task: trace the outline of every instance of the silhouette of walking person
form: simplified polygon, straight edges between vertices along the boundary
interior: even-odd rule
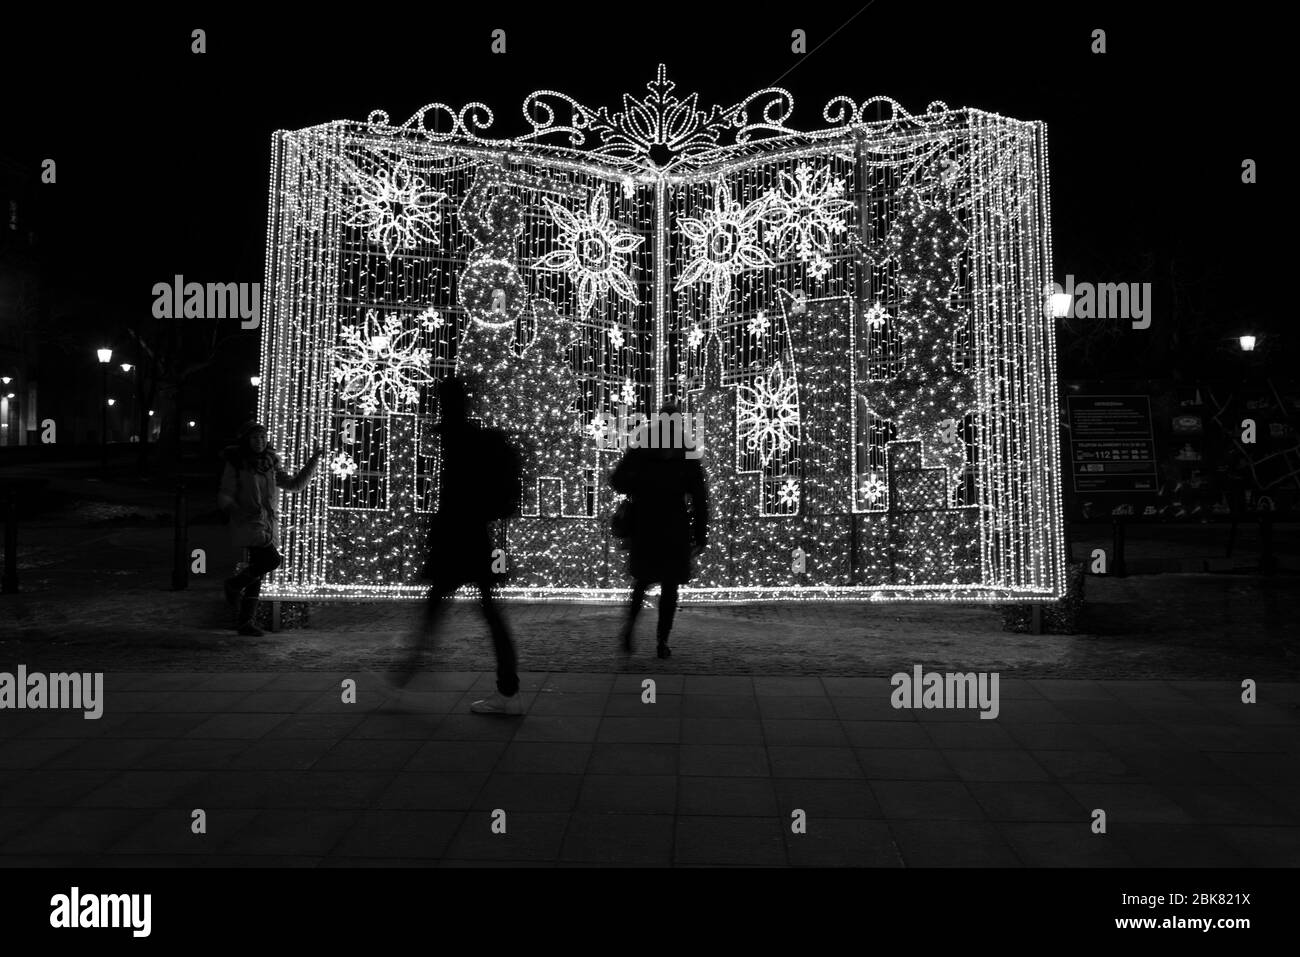
[[[692,558],[703,550],[707,543],[708,503],[705,472],[699,459],[687,457],[685,449],[675,443],[662,441],[663,416],[680,415],[679,407],[667,403],[653,427],[661,430],[658,447],[629,447],[609,478],[612,489],[628,496],[630,503],[627,540],[629,553],[628,572],[634,583],[621,636],[622,649],[630,654],[634,649],[634,627],[649,584],[660,583],[657,630],[657,652],[659,659],[672,656],[668,640],[676,612],[679,586],[692,578]]]
[[[268,443],[265,427],[251,420],[240,428],[236,444],[223,449],[224,468],[217,497],[219,507],[229,513],[232,544],[248,549],[249,561],[243,571],[224,582],[226,602],[238,608],[237,630],[240,635],[260,637],[264,634],[254,623],[264,577],[282,563],[279,523],[279,490],[297,491],[306,485],[319,461],[321,450],[317,448],[303,469],[294,476],[286,471],[278,454]]]
[[[454,376],[440,382],[438,392],[441,420],[436,430],[440,438],[441,457],[438,510],[430,525],[427,559],[423,575],[431,584],[421,626],[404,666],[394,683],[401,689],[413,675],[424,643],[432,644],[449,595],[465,584],[477,585],[482,607],[491,634],[496,658],[496,691],[489,697],[472,703],[470,709],[477,714],[522,714],[514,644],[493,593],[491,521],[516,513],[521,496],[519,458],[501,431],[483,428],[467,419],[467,402],[463,383]]]

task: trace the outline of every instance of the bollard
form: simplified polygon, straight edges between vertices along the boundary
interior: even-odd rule
[[[11,594],[18,592],[17,562],[17,502],[18,494],[16,485],[6,489],[4,497],[4,556],[3,577],[0,583],[0,593]]]
[[[1117,516],[1113,518],[1113,551],[1110,575],[1114,577],[1126,577],[1126,568],[1124,552],[1125,540],[1125,526],[1122,518]]]
[[[187,521],[185,487],[183,481],[178,481],[175,500],[174,547],[172,581],[172,590],[182,590],[188,588],[189,564],[187,537]]]

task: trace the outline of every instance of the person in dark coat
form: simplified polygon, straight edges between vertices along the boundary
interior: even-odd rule
[[[431,585],[420,632],[398,677],[393,681],[399,688],[405,686],[413,675],[424,642],[432,640],[449,596],[462,586],[473,583],[479,590],[482,608],[491,633],[497,664],[497,691],[486,699],[474,701],[469,708],[476,713],[513,715],[522,714],[515,650],[507,625],[494,599],[492,541],[489,523],[518,511],[520,497],[518,456],[500,431],[482,428],[468,420],[466,396],[461,380],[451,376],[438,385],[441,422],[436,428],[440,441],[441,457],[438,510],[430,525],[427,561],[422,575]]]
[[[635,447],[628,449],[609,478],[611,488],[629,497],[631,514],[630,521],[628,572],[634,583],[621,638],[623,651],[632,652],[634,628],[648,585],[660,583],[657,631],[657,654],[661,659],[672,656],[668,640],[676,611],[679,586],[692,578],[692,560],[707,544],[708,504],[705,472],[699,459],[688,458],[683,447]],[[669,404],[660,409],[660,415],[680,414],[679,407]]]
[[[239,431],[236,443],[222,451],[224,466],[218,496],[218,505],[229,513],[232,542],[236,548],[248,548],[249,562],[244,570],[223,583],[227,602],[238,608],[237,630],[239,634],[260,637],[264,633],[254,624],[263,578],[282,563],[279,529],[279,490],[297,491],[307,484],[319,461],[321,450],[316,449],[307,464],[295,476],[286,471],[277,452],[269,446],[265,428],[256,422],[248,422]]]

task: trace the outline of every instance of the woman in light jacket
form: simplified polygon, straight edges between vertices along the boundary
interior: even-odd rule
[[[250,421],[242,427],[237,437],[237,444],[223,450],[224,469],[218,494],[218,506],[229,512],[232,541],[236,548],[248,548],[250,559],[244,571],[224,582],[226,600],[238,609],[238,634],[260,637],[263,633],[254,623],[263,577],[281,564],[279,529],[279,488],[294,491],[306,486],[322,453],[318,447],[302,471],[292,476],[284,469],[280,456],[268,445],[265,427]]]

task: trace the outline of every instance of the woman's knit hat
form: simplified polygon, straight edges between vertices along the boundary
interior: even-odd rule
[[[248,437],[253,433],[259,431],[265,434],[267,429],[255,420],[249,420],[241,426],[236,435],[237,440],[243,440]]]

